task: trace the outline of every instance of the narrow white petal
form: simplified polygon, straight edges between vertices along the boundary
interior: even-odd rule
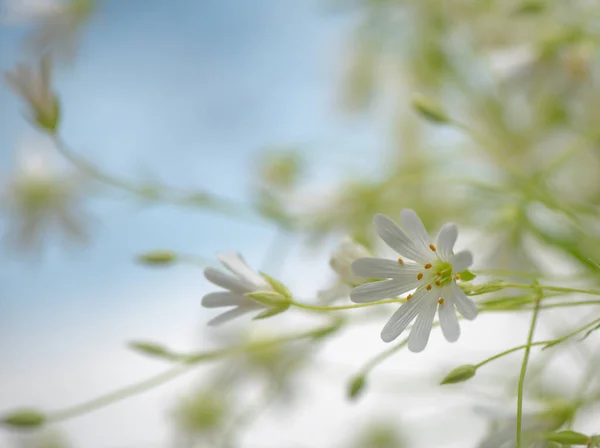
[[[458,235],[458,230],[455,224],[449,223],[443,226],[439,233],[437,237],[437,252],[441,260],[446,261],[450,261],[453,254],[453,248],[457,239]]]
[[[422,222],[414,210],[410,209],[403,209],[401,212],[401,217],[402,223],[409,237],[414,241],[417,248],[422,248],[429,256],[431,259],[431,249],[428,247],[432,244],[431,239]]]
[[[242,294],[238,293],[226,292],[213,292],[205,295],[202,299],[202,306],[209,308],[213,308],[235,306],[240,306],[247,305],[254,302],[252,300]]]
[[[450,261],[453,267],[453,271],[456,273],[462,272],[464,270],[469,268],[473,263],[473,257],[471,251],[461,251],[453,256]]]
[[[415,292],[414,296],[408,301],[402,304],[398,310],[392,315],[382,330],[381,337],[384,342],[390,342],[397,338],[415,318],[421,311],[426,303],[424,297],[426,290],[423,287]]]
[[[420,263],[425,264],[432,260],[430,251],[423,250],[420,244],[417,246],[404,232],[395,222],[385,215],[379,214],[374,217],[374,225],[378,234],[386,244],[402,256]]]
[[[409,350],[416,353],[424,350],[428,342],[438,304],[437,301],[439,292],[434,289],[425,296],[422,300],[424,303],[422,311],[419,314],[412,328],[409,336],[408,345]]]
[[[211,320],[206,324],[209,326],[217,326],[232,320],[247,313],[260,309],[260,307],[257,306],[253,307],[238,307],[225,312],[219,315]]]
[[[254,289],[264,289],[268,283],[258,274],[251,269],[239,253],[229,252],[230,253],[217,254],[217,257],[226,268],[249,284],[254,286]]]
[[[402,266],[398,261],[376,258],[362,258],[352,262],[352,270],[356,275],[367,278],[390,278],[396,276],[402,272]]]
[[[356,303],[365,303],[395,297],[411,290],[415,288],[422,283],[414,278],[414,280],[405,281],[396,279],[387,280],[369,283],[358,286],[353,289],[350,294],[350,299]]]
[[[214,284],[229,290],[233,292],[244,293],[252,291],[247,282],[243,281],[239,278],[225,273],[217,269],[210,267],[204,269],[205,278]]]
[[[456,283],[452,282],[448,288],[452,288],[451,294],[457,309],[463,317],[469,320],[473,320],[477,316],[478,312],[476,304],[470,299]]]
[[[443,335],[448,342],[453,342],[457,341],[460,335],[460,328],[454,305],[454,299],[447,295],[442,297],[445,299],[443,304],[439,305],[438,310],[440,324]]]

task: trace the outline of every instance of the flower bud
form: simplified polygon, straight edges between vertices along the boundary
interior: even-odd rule
[[[46,416],[40,411],[33,409],[22,409],[6,416],[1,419],[0,421],[3,425],[16,428],[36,428],[42,426],[46,421]]]
[[[557,432],[544,434],[544,439],[548,441],[555,442],[565,445],[589,445],[593,440],[588,436],[574,431],[568,430]]]
[[[442,380],[441,385],[447,384],[451,384],[465,381],[471,378],[475,375],[477,368],[475,365],[464,365],[457,368],[452,371]]]
[[[331,268],[338,274],[340,278],[345,284],[352,285],[363,283],[365,279],[354,274],[351,267],[353,262],[361,258],[370,257],[370,254],[367,249],[350,238],[345,237],[331,255],[330,262]]]
[[[356,399],[363,391],[366,385],[365,375],[360,375],[353,378],[348,387],[348,397],[351,399]]]
[[[450,120],[445,111],[438,105],[434,103],[429,99],[417,93],[412,100],[412,107],[422,116],[426,119],[432,122],[439,124],[448,123]]]
[[[163,266],[171,264],[176,260],[176,254],[171,251],[155,251],[140,255],[137,259],[140,263],[148,265],[159,266]]]
[[[167,349],[161,345],[155,343],[149,342],[130,342],[129,347],[134,350],[145,355],[171,360],[176,357]]]

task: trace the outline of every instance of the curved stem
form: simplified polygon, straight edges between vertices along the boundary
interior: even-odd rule
[[[295,301],[293,300],[289,302],[292,306],[313,311],[333,311],[353,309],[362,308],[386,304],[395,303],[402,303],[406,301],[405,299],[387,299],[373,302],[357,304],[348,305],[332,306],[324,306],[312,305],[300,302]]]
[[[517,400],[517,413],[516,436],[517,448],[521,448],[522,444],[522,422],[523,400],[524,384],[527,366],[528,364],[532,341],[539,312],[541,299],[542,299],[542,291],[539,291],[532,317],[529,331],[519,378]]]

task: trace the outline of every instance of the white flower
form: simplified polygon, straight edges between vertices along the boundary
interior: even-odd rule
[[[368,251],[364,246],[357,243],[349,237],[345,237],[333,252],[330,259],[330,266],[339,276],[344,283],[352,285],[362,283],[364,279],[354,274],[352,270],[352,263],[358,259],[371,256]]]
[[[202,300],[202,305],[207,308],[233,307],[233,309],[226,311],[210,321],[207,325],[214,326],[219,325],[249,312],[263,310],[268,307],[253,300],[245,295],[246,293],[262,291],[274,291],[266,280],[250,268],[240,254],[234,253],[218,254],[218,259],[231,273],[227,273],[209,266],[204,271],[205,278],[216,285],[227,290],[205,294]]]
[[[467,319],[474,319],[477,314],[476,306],[455,282],[456,275],[469,267],[472,263],[472,255],[468,250],[454,254],[453,248],[458,235],[457,227],[450,223],[443,226],[434,245],[416,213],[408,208],[401,211],[401,217],[406,233],[391,219],[381,214],[375,216],[374,223],[377,232],[384,242],[402,256],[413,261],[408,261],[398,257],[397,261],[375,258],[365,258],[355,261],[352,266],[354,273],[364,277],[389,279],[363,284],[353,289],[350,296],[353,302],[362,303],[391,298],[416,289],[393,315],[382,330],[381,337],[386,343],[396,339],[416,317],[416,321],[409,336],[408,347],[412,352],[421,352],[427,345],[436,311],[439,309],[439,319],[443,334],[450,343],[459,339],[460,329],[454,307]]]

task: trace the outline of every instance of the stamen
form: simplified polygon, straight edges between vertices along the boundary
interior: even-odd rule
[[[435,282],[436,286],[441,286],[441,282],[439,280]]]
[[[440,297],[438,300],[438,304],[441,305],[444,303],[444,299]]]
[[[428,263],[424,265],[425,270],[426,269],[430,269],[432,266],[432,264],[430,263]]]
[[[404,262],[402,258],[398,258],[397,260],[399,264],[404,264]]]
[[[442,276],[442,272],[440,271],[438,271],[437,274],[437,276],[441,277]]]
[[[456,280],[460,280],[461,277],[460,274],[456,273],[458,274],[455,274],[455,278]]]
[[[429,247],[431,250],[435,252],[437,249],[435,245],[431,244],[430,243]]]
[[[428,291],[432,289],[432,287],[429,283],[426,287],[426,288]]]
[[[408,294],[406,298],[406,302],[407,301],[412,299],[412,294]]]
[[[421,280],[423,277],[423,273],[419,273],[417,276],[417,280]]]

